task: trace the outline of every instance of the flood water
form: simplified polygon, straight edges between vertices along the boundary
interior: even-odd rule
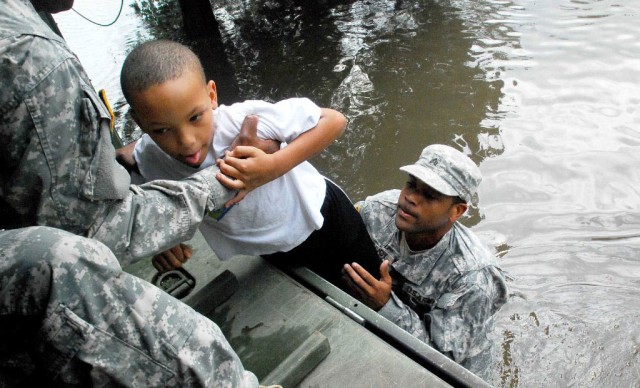
[[[640,387],[640,188],[640,3],[634,0],[442,1],[324,1],[312,2],[276,0],[214,1],[213,5],[237,87],[236,95],[220,90],[222,102],[251,98],[274,100],[305,95],[321,105],[341,110],[350,120],[346,134],[313,162],[323,173],[340,184],[354,200],[403,184],[405,177],[397,167],[414,162],[423,147],[434,142],[447,144],[467,152],[479,165],[484,177],[477,201],[464,221],[495,249],[500,265],[511,274],[512,297],[495,318],[496,363],[488,382],[499,387]],[[61,30],[88,70],[96,88],[106,88],[117,109],[123,137],[130,139],[140,136],[127,122],[117,77],[124,56],[136,43],[154,36],[182,39],[178,1],[126,1],[137,5],[139,12],[126,3],[120,20],[111,27],[97,28],[70,12],[55,16]],[[119,9],[119,2],[76,1],[75,9],[100,22],[111,21]],[[235,81],[217,80],[219,86]]]

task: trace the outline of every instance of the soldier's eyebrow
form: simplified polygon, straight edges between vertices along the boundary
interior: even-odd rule
[[[436,190],[427,184],[418,179],[414,178],[417,189],[420,194],[427,198],[430,198],[439,199],[445,196],[445,195]]]
[[[430,186],[426,185],[426,189],[429,193],[432,196],[438,198],[445,196],[444,194],[434,189]]]

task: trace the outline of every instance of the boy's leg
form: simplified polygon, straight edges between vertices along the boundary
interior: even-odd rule
[[[351,201],[343,190],[327,178],[327,192],[322,211],[324,222],[322,227],[319,231],[321,246],[330,246],[331,257],[325,257],[326,265],[335,268],[335,272],[341,275],[344,264],[348,263],[357,262],[377,279],[381,278],[379,268],[381,263],[374,244],[367,231],[364,222]]]
[[[2,348],[19,354],[32,364],[22,372],[38,374],[42,380],[68,386],[101,386],[105,385],[132,386],[210,386],[220,384],[231,386],[258,386],[254,375],[244,370],[238,358],[216,325],[187,306],[150,284],[124,272],[110,250],[99,242],[48,227],[33,227],[0,232],[0,317],[4,327],[12,327],[11,332],[1,331],[0,336],[14,335],[10,342],[10,349],[6,349],[8,338],[2,338]],[[28,326],[16,327],[20,322],[28,322]],[[12,357],[3,352],[2,361]],[[7,371],[3,363],[1,373]]]
[[[380,262],[373,243],[360,216],[343,190],[326,178],[327,188],[323,205],[321,210],[324,220],[321,229],[315,231],[300,245],[288,252],[272,254],[267,257],[277,263],[283,263],[289,265],[304,265],[333,284],[346,290],[346,285],[342,279],[342,268],[345,263],[357,262],[378,279],[380,278],[379,270]]]

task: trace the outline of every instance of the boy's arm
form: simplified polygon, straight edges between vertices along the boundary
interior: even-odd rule
[[[333,109],[321,108],[320,118],[316,126],[302,134],[292,141],[284,148],[272,154],[266,154],[260,150],[252,147],[239,146],[227,153],[224,159],[217,161],[221,171],[216,176],[219,181],[226,186],[241,191],[234,199],[228,202],[226,206],[239,202],[248,192],[283,175],[299,164],[317,155],[341,135],[346,127],[347,121],[343,114]]]
[[[176,269],[181,267],[183,263],[190,259],[192,255],[192,250],[190,246],[182,243],[170,249],[153,256],[152,261],[153,266],[157,269],[158,272],[164,272]]]
[[[133,155],[137,140],[136,140],[123,147],[116,149],[116,159],[130,174],[133,170],[134,172],[139,173],[138,169],[137,164]]]

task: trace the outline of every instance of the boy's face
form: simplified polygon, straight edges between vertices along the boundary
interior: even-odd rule
[[[132,116],[143,132],[147,133],[163,151],[178,160],[188,165],[198,167],[206,158],[214,132],[213,114],[212,110],[217,108],[217,99],[215,83],[211,81],[205,84],[198,73],[187,69],[183,75],[176,79],[152,86],[145,90],[133,93],[131,98]]]
[[[431,235],[436,234],[449,227],[466,211],[467,205],[463,203],[455,203],[454,198],[443,194],[437,191],[425,183],[410,174],[408,180],[402,190],[398,202],[397,209],[397,213],[395,221],[397,228],[406,233]]]

